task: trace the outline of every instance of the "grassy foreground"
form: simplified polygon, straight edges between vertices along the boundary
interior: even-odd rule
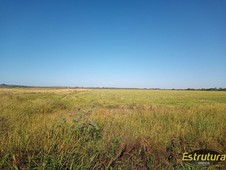
[[[226,92],[210,91],[181,91],[121,90],[110,89],[88,90],[62,89],[24,89],[16,88],[12,89],[0,88],[0,169],[199,169],[194,167],[190,167],[182,162],[182,155],[185,151],[189,152],[200,148],[217,149],[225,153],[226,151]],[[214,169],[217,167],[211,167],[208,169]]]

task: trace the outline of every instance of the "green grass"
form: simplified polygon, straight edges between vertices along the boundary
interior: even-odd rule
[[[202,148],[217,149],[225,153],[226,149],[226,92],[214,91],[198,91],[136,90],[117,90],[113,89],[85,90],[59,89],[20,89],[22,88],[6,89],[2,88],[0,91],[0,169],[186,169],[198,169],[184,164],[181,160],[183,152],[187,152]],[[208,169],[214,169],[213,166]]]

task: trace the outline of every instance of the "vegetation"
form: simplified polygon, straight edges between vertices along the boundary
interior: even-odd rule
[[[88,90],[70,89],[7,88],[0,88],[0,169],[199,169],[185,164],[181,160],[183,152],[187,152],[202,148],[217,149],[225,153],[226,149],[226,93],[222,91],[192,91],[164,90],[141,90],[97,89]],[[211,167],[208,169],[214,169],[217,167]]]

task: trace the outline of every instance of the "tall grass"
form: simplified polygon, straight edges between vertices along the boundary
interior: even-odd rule
[[[0,89],[0,169],[195,169],[185,164],[180,160],[183,152],[202,148],[217,149],[226,152],[226,92],[182,91],[158,91],[136,90],[86,90],[81,91],[69,89]]]

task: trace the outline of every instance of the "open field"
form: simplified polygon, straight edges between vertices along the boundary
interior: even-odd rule
[[[225,153],[226,151],[226,92],[214,91],[200,91],[134,90],[106,89],[91,90],[63,89],[46,89],[0,88],[0,169],[196,169],[185,164],[181,161],[182,153],[186,151],[190,152],[196,149],[206,148],[211,149],[217,149]],[[217,167],[211,167],[208,169],[214,169]]]

